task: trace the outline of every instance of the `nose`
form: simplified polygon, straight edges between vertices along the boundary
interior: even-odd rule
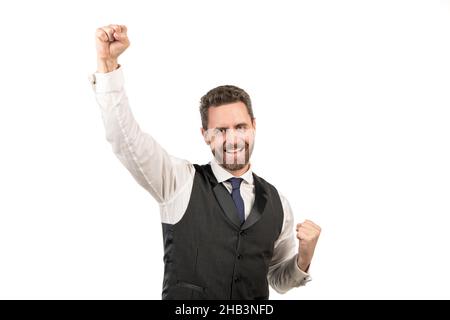
[[[236,130],[232,128],[228,128],[226,131],[226,136],[228,137],[232,137],[236,135]]]
[[[227,142],[230,143],[235,143],[241,136],[236,129],[229,128],[231,129],[227,129],[226,133],[226,137],[225,137]]]

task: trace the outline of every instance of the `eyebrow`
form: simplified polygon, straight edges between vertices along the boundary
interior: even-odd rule
[[[246,127],[250,126],[246,123],[239,123],[234,126],[235,128],[238,127]],[[220,129],[218,130],[224,129],[228,129],[228,127],[222,126],[214,128],[216,129]]]

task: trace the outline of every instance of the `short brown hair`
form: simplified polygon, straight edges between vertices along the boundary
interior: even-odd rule
[[[224,85],[215,88],[209,91],[201,98],[200,103],[200,112],[202,124],[203,129],[207,130],[208,118],[208,109],[211,107],[217,107],[223,105],[240,101],[246,105],[248,113],[253,121],[254,118],[250,96],[242,89],[238,87],[231,85]]]

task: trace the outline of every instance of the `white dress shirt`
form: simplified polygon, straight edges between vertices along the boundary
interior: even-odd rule
[[[96,73],[92,76],[91,81],[97,100],[101,110],[106,132],[106,138],[111,144],[114,153],[142,187],[148,191],[159,204],[162,223],[174,224],[180,221],[188,206],[195,175],[195,168],[190,162],[171,156],[148,134],[142,131],[132,114],[124,88],[124,81],[122,67],[110,73]],[[282,230],[274,245],[273,257],[269,267],[268,282],[278,293],[283,293],[294,287],[300,286],[311,280],[308,274],[299,269],[297,262],[297,243],[294,231],[294,221],[292,211],[286,198],[279,194],[284,212],[284,218]],[[243,179],[240,190],[244,202],[246,219],[255,201],[255,189],[251,167],[246,173],[239,177]],[[231,194],[231,183],[226,180],[234,176],[221,167],[214,159],[209,163],[218,182],[223,184]]]

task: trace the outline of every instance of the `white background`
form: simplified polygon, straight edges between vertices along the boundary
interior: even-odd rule
[[[207,162],[211,156],[200,135],[199,98],[208,90],[220,84],[234,84],[245,88],[252,95],[258,128],[253,163],[255,172],[270,181],[290,200],[297,222],[309,217],[323,227],[311,270],[313,281],[282,296],[272,292],[272,299],[349,299],[450,298],[450,230],[450,92],[450,1],[157,1],[29,1],[0,2],[0,299],[160,299],[163,270],[162,234],[157,203],[138,185],[114,156],[105,138],[99,110],[87,77],[96,69],[94,37],[95,28],[110,23],[127,24],[132,45],[120,61],[124,68],[127,88],[134,114],[144,130],[152,134],[170,153],[198,164]]]

